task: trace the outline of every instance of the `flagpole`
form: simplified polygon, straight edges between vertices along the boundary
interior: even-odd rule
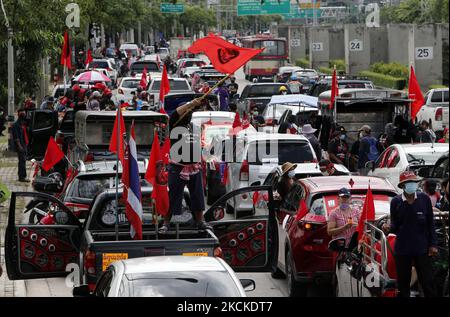
[[[122,138],[121,132],[120,130],[121,126],[120,121],[121,123],[120,117],[121,119],[121,109],[119,108],[117,113],[118,117],[117,138],[117,148],[116,169],[116,178],[115,182],[116,188],[116,213],[115,211],[116,220],[115,227],[116,241],[119,241],[119,194],[118,190],[119,184],[119,166],[120,142],[120,138]],[[123,172],[123,168],[122,166],[122,170]]]

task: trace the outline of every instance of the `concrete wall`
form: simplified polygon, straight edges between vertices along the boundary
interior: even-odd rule
[[[289,26],[288,31],[288,40],[290,49],[289,50],[290,60],[293,65],[297,59],[306,57],[306,48],[308,44],[306,40],[306,29],[302,26]]]
[[[330,28],[329,31],[329,37],[330,49],[329,56],[330,60],[339,59],[345,60],[345,56],[344,34],[344,28]]]
[[[310,63],[313,69],[317,69],[322,66],[327,67],[329,66],[330,54],[330,44],[329,29],[321,27],[313,27],[309,29],[310,51],[309,49]],[[313,49],[314,45],[321,46],[321,50]]]
[[[370,41],[370,33],[368,29],[364,26],[356,25],[354,24],[344,25],[345,56],[346,67],[346,71],[348,74],[357,75],[361,71],[368,70],[371,62],[370,57],[371,44]]]
[[[388,38],[386,25],[378,28],[369,28],[370,44],[370,60],[371,64],[378,62],[388,62]]]
[[[405,65],[409,65],[410,61],[409,52],[409,39],[412,26],[411,24],[396,24],[394,25],[387,25],[388,49],[388,62],[393,62],[395,61]]]

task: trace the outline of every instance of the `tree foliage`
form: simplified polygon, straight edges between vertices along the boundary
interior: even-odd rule
[[[387,6],[382,8],[381,13],[382,23],[414,23],[418,24],[435,23],[449,23],[449,0],[405,0],[394,6]]]

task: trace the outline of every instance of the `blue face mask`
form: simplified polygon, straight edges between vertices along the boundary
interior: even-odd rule
[[[407,194],[411,195],[415,193],[417,193],[416,192],[418,188],[418,183],[413,182],[409,182],[404,185],[404,192]]]
[[[344,210],[348,209],[350,208],[350,204],[348,203],[341,203],[340,206],[341,209]]]

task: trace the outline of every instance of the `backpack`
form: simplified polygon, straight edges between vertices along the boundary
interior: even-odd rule
[[[380,153],[379,152],[377,146],[377,141],[376,139],[371,137],[372,138],[367,138],[370,148],[368,155],[369,162],[370,161],[376,161],[378,158]]]

